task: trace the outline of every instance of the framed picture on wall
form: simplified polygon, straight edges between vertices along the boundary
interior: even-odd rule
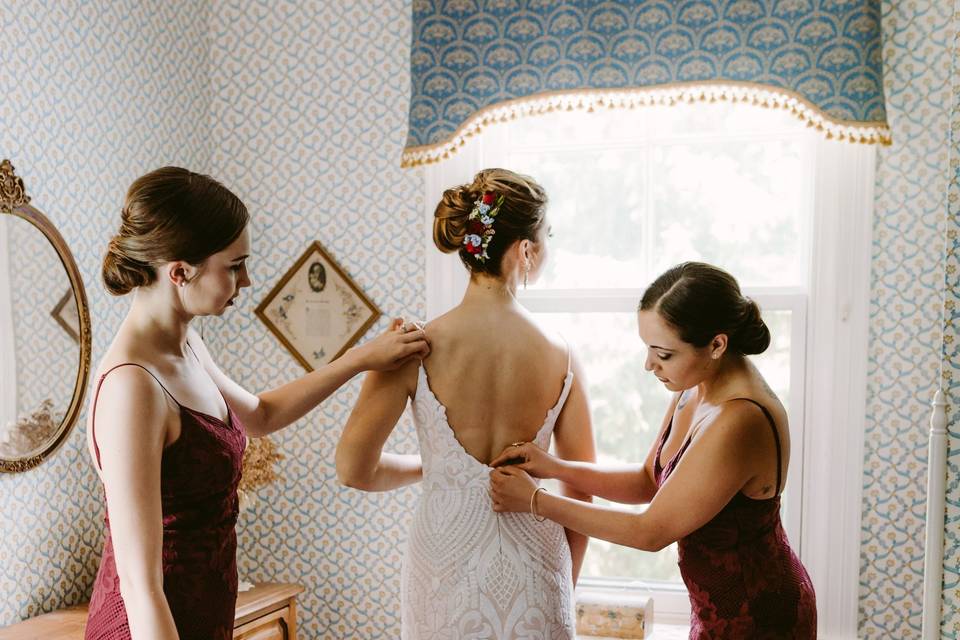
[[[318,241],[314,241],[283,276],[257,308],[255,313],[307,371],[311,371],[337,358],[353,345],[380,317],[381,311],[360,289]]]
[[[71,286],[61,297],[51,313],[51,315],[55,320],[78,345],[80,341],[80,329],[79,325],[80,321],[78,309]]]

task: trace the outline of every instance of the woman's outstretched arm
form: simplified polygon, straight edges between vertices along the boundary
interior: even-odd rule
[[[589,536],[648,551],[657,551],[700,528],[715,516],[757,472],[764,464],[762,452],[767,448],[758,443],[758,434],[770,432],[763,416],[757,409],[732,406],[724,409],[710,425],[706,426],[697,434],[674,471],[658,492],[646,511],[639,513],[617,508],[603,507],[544,493],[537,494],[536,505],[538,513],[568,528]],[[536,487],[532,478],[519,468],[507,466],[491,471],[491,489],[496,511],[529,511],[531,499]]]
[[[215,363],[197,334],[190,330],[188,340],[204,367],[240,418],[251,437],[261,437],[290,425],[314,408],[357,374],[366,370],[388,370],[403,366],[406,362],[419,361],[430,352],[422,328],[412,323],[404,331],[402,319],[395,319],[384,333],[362,345],[349,350],[339,358],[310,373],[279,387],[254,395],[223,373]]]

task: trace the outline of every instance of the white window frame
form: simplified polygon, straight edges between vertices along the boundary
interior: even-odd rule
[[[812,186],[813,212],[807,249],[808,259],[807,289],[745,288],[764,308],[792,310],[792,344],[806,344],[805,354],[793,354],[790,397],[804,399],[790,404],[793,459],[788,476],[784,525],[791,534],[791,542],[813,579],[818,601],[819,635],[825,639],[857,638],[863,445],[866,405],[867,343],[875,154],[873,146],[827,141],[821,133],[809,132],[810,144],[815,145]],[[445,188],[470,182],[478,169],[496,165],[506,141],[502,127],[493,126],[471,139],[447,160],[426,166],[424,206],[427,320],[437,317],[460,302],[469,277],[456,254],[441,254],[432,244],[433,211]],[[585,580],[578,588],[602,594],[652,595],[657,623],[687,623],[689,607],[685,590],[642,580]],[[642,290],[578,290],[579,303],[593,310],[634,311]],[[520,300],[533,311],[569,311],[570,291],[526,291]],[[561,307],[558,298],[568,296]]]

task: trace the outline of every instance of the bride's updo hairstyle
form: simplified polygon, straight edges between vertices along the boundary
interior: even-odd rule
[[[724,270],[705,263],[685,262],[670,269],[657,278],[644,292],[639,307],[639,311],[655,311],[675,329],[683,341],[699,348],[706,347],[717,334],[727,334],[729,350],[742,355],[752,355],[764,352],[770,344],[770,333],[762,318],[758,305],[750,298],[743,296],[735,278]]]
[[[444,253],[458,252],[461,259],[471,273],[484,273],[494,276],[501,276],[501,262],[505,252],[515,241],[525,239],[535,243],[544,223],[547,201],[546,193],[540,185],[531,178],[505,169],[492,168],[480,171],[470,184],[447,189],[435,210],[433,234],[435,244]],[[468,218],[476,203],[486,193],[493,193],[495,198],[504,198],[492,226],[495,232],[486,248],[488,259],[481,260],[467,250],[464,241],[468,232]]]
[[[213,178],[176,167],[164,167],[146,174],[133,182],[128,191],[122,211],[120,228],[110,241],[102,266],[102,277],[108,291],[114,295],[125,295],[135,288],[152,284],[157,278],[156,267],[164,263],[181,260],[198,267],[210,256],[226,248],[238,237],[247,225],[249,217],[246,207],[238,197]]]

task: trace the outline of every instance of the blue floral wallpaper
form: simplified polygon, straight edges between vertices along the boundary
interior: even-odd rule
[[[251,209],[253,254],[250,264],[253,286],[244,292],[234,313],[205,325],[205,338],[225,371],[250,390],[264,390],[305,372],[252,312],[312,240],[319,240],[386,316],[424,317],[425,306],[422,172],[401,170],[397,161],[403,144],[409,87],[410,4],[403,0],[382,0],[374,2],[273,3],[218,2],[210,25],[213,81],[211,172],[235,189]],[[338,486],[333,462],[334,446],[359,391],[359,377],[298,423],[277,435],[276,441],[286,458],[280,465],[280,481],[263,489],[251,509],[240,516],[240,572],[251,579],[299,582],[308,590],[298,598],[301,630],[305,638],[399,638],[399,579],[401,548],[418,488],[391,494],[368,494]],[[412,424],[404,418],[388,447],[407,452],[417,451]],[[385,317],[366,336],[372,336],[386,327]]]
[[[919,638],[921,623],[926,492],[927,439],[931,401],[936,390],[941,356],[943,266],[948,155],[947,135],[951,94],[951,49],[957,25],[953,20],[952,1],[930,0],[914,2],[885,1],[882,6],[884,86],[893,145],[878,149],[873,237],[872,282],[862,514],[860,632],[862,638]]]
[[[944,592],[942,638],[954,638],[960,635],[960,439],[960,411],[957,406],[960,401],[960,1],[955,0],[954,8],[952,49],[950,142],[948,170],[949,182],[946,211],[946,258],[944,287],[943,350],[943,386],[947,394],[949,443],[946,539],[944,559]]]

